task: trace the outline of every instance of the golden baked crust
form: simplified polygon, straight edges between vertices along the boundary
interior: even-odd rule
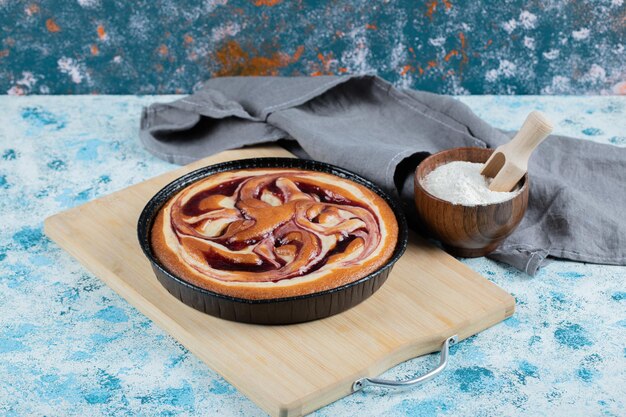
[[[330,174],[314,171],[282,168],[264,169],[260,168],[229,171],[212,175],[190,185],[175,194],[160,210],[152,227],[151,240],[153,253],[171,273],[195,285],[217,293],[245,299],[273,299],[314,293],[338,287],[362,278],[382,266],[392,256],[398,236],[398,225],[393,211],[379,195],[359,184]]]

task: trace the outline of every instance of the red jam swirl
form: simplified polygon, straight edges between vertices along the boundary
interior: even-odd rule
[[[350,200],[341,193],[341,183],[326,187],[303,175],[282,172],[234,179],[190,195],[183,193],[176,196],[171,206],[170,225],[189,264],[201,272],[211,269],[216,271],[219,280],[242,282],[276,282],[309,274],[329,264],[343,266],[358,264],[369,256],[379,245],[381,238],[379,222],[374,212],[364,203]]]

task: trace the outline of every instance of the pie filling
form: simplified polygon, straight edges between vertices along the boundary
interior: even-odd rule
[[[332,175],[313,171],[293,169],[250,169],[232,171],[211,175],[181,190],[164,205],[154,226],[152,242],[155,253],[166,266],[197,284],[213,282],[217,285],[302,283],[316,277],[325,279],[325,287],[329,286],[328,277],[332,277],[333,271],[345,271],[337,276],[339,285],[346,282],[346,272],[355,280],[365,275],[375,267],[379,267],[390,257],[397,238],[397,223],[392,211],[382,198],[365,187],[352,181]]]

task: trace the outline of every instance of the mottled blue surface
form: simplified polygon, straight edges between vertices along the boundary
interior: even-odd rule
[[[210,77],[226,75],[306,75],[376,73],[397,85],[450,94],[626,94],[626,6],[623,0],[572,1],[566,0],[537,1],[533,0],[478,1],[472,0],[353,0],[349,1],[279,0],[80,0],[74,1],[42,0],[0,0],[0,91],[12,94],[55,94],[78,93],[124,94],[185,93]]]
[[[140,106],[168,97],[81,97],[0,97],[0,299],[0,416],[98,416],[123,415],[174,416],[262,416],[262,411],[47,238],[42,231],[42,220],[47,216],[175,168],[143,151],[137,139]],[[554,261],[533,278],[496,262],[480,258],[463,262],[516,296],[517,310],[512,318],[453,347],[450,366],[440,378],[414,390],[398,394],[373,390],[354,394],[317,411],[316,416],[360,415],[385,416],[495,416],[510,415],[624,416],[626,389],[626,267]],[[572,97],[493,97],[463,97],[481,117],[505,129],[517,129],[530,109],[542,109],[555,122],[557,132],[617,146],[625,146],[626,98]],[[436,356],[408,361],[385,373],[388,378],[411,378],[423,372],[437,362]]]

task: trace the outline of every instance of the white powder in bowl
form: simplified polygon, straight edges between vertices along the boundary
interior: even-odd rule
[[[438,167],[429,173],[421,182],[425,190],[437,197],[455,204],[469,206],[484,205],[498,203],[511,199],[519,193],[520,189],[509,192],[498,192],[489,190],[489,186],[491,179],[484,176],[480,173],[484,166],[482,163],[475,163],[463,161],[454,161]]]

